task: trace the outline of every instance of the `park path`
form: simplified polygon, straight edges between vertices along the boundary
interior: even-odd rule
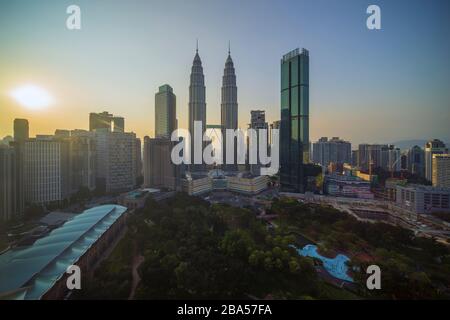
[[[128,300],[133,300],[134,298],[135,292],[138,285],[141,279],[138,271],[139,267],[144,261],[145,260],[143,256],[139,254],[134,256],[132,266],[132,284],[130,294],[128,298]]]

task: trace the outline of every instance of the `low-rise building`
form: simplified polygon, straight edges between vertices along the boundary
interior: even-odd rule
[[[374,195],[371,191],[370,186],[370,182],[354,176],[334,174],[325,176],[325,191],[330,195],[340,197],[346,197],[366,199],[373,199]]]
[[[92,273],[96,264],[104,255],[107,250],[118,239],[126,223],[127,208],[115,205],[105,205],[89,209],[69,220],[60,227],[55,229],[29,246],[12,249],[0,255],[0,299],[19,300],[62,299],[69,293],[66,282],[68,275],[66,271],[69,266],[74,265],[78,266],[83,276],[87,276]]]
[[[227,176],[228,186],[228,190],[231,191],[251,195],[257,194],[266,189],[269,181],[269,177],[264,175],[252,175],[248,173],[243,174],[241,173],[235,176]]]
[[[450,212],[450,188],[443,188],[420,185],[408,185],[404,186],[398,185],[396,189],[396,205],[406,210],[416,214],[427,214],[435,212]]]
[[[204,175],[187,172],[185,178],[182,179],[182,190],[190,195],[199,195],[207,193],[212,191],[212,179],[208,175]]]
[[[212,186],[213,190],[227,190],[228,186],[228,182],[227,178],[225,174],[222,170],[218,169],[215,169],[210,171],[208,175],[212,180]]]
[[[207,175],[202,174],[186,173],[186,177],[182,181],[182,190],[190,195],[200,195],[214,190],[221,191],[227,190],[248,195],[255,195],[268,188],[269,177],[264,175],[254,175],[249,172],[240,172],[236,174],[230,174],[226,175],[220,170],[213,170]]]
[[[355,176],[365,181],[367,181],[371,183],[376,183],[378,179],[377,175],[369,174],[363,172],[359,170],[356,170],[355,172]]]
[[[397,196],[396,189],[399,184],[400,185],[404,186],[408,183],[406,179],[391,178],[388,179],[387,179],[385,183],[384,194],[384,199],[390,201],[396,201],[396,194]]]
[[[146,200],[150,194],[150,190],[155,190],[155,192],[159,192],[159,190],[157,189],[137,189],[139,190],[135,190],[121,194],[118,198],[118,203],[123,206],[127,207],[129,209],[136,209],[143,208],[145,205]]]

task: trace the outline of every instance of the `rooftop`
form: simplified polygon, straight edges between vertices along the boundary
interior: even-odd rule
[[[73,213],[59,212],[55,211],[48,214],[42,218],[41,218],[39,222],[46,225],[55,226],[63,223],[75,217],[77,215]]]
[[[152,194],[156,194],[161,192],[161,190],[159,189],[149,188],[146,188],[142,189],[138,189],[131,191],[125,193],[121,195],[123,198],[128,199],[136,199],[145,198],[149,195]]]
[[[0,256],[0,296],[5,296],[9,299],[39,299],[63,276],[68,266],[74,264],[114,223],[128,208],[116,205],[101,205],[87,210],[68,221],[59,228],[55,229],[46,236],[36,241],[33,245],[8,251]]]
[[[450,193],[450,188],[438,187],[436,187],[428,185],[413,184],[409,184],[404,186],[400,185],[398,186],[405,189],[424,191],[433,192],[441,192]]]
[[[309,56],[309,51],[303,48],[302,47],[301,53],[299,48],[297,48],[293,50],[284,55],[283,54],[282,62],[285,62],[297,56],[302,55]]]
[[[159,93],[166,92],[173,92],[173,90],[171,86],[167,84],[165,84],[159,87]]]

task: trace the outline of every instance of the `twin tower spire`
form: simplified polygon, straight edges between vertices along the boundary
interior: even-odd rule
[[[191,70],[189,92],[189,130],[192,138],[194,135],[194,121],[201,121],[203,130],[206,130],[206,107],[204,75],[202,64],[198,51],[198,41],[197,39],[196,52]],[[228,45],[228,56],[226,60],[222,81],[221,98],[221,125],[222,129],[237,129],[238,123],[238,114],[237,91],[235,70],[230,50],[230,42]],[[193,165],[190,171],[203,171],[205,166],[199,165]],[[193,159],[193,148],[191,148],[191,159]]]
[[[228,55],[230,56],[231,49],[230,48],[230,40],[228,43]],[[198,53],[198,38],[196,41],[196,53]]]

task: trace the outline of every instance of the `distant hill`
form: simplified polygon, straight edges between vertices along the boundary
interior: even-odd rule
[[[402,140],[390,143],[394,145],[402,150],[408,149],[416,145],[420,146],[420,147],[424,148],[425,144],[430,140]],[[444,144],[445,142],[448,147],[449,145],[450,144],[444,141]]]
[[[402,150],[408,149],[413,147],[413,146],[417,145],[423,148],[428,140],[402,140],[390,143],[394,145]]]

